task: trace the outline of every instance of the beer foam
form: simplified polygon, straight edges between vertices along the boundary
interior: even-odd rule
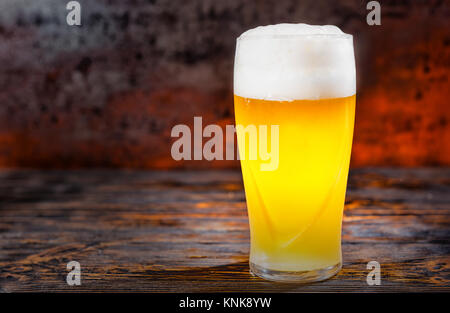
[[[244,32],[237,40],[234,70],[234,93],[239,96],[249,98],[280,101],[309,100],[345,97],[354,95],[356,91],[356,74],[352,35],[346,34],[337,27],[330,25],[319,26],[304,24],[279,24],[275,25],[261,26]]]

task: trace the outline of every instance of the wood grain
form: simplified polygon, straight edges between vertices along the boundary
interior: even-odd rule
[[[248,269],[249,236],[244,193],[240,171],[134,171],[100,170],[60,171],[0,170],[0,292],[104,292],[200,292],[239,291],[260,292],[280,291],[291,292],[334,291],[351,292],[450,291],[450,169],[360,169],[351,171],[343,224],[343,247],[344,267],[338,275],[327,281],[309,285],[273,283],[252,276]],[[66,264],[73,259],[81,263],[82,286],[67,286],[66,281]],[[366,282],[366,265],[371,259],[381,263],[382,286],[368,286]]]

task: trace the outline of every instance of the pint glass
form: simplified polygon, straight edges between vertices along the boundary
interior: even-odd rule
[[[237,135],[250,227],[250,268],[252,273],[266,279],[278,281],[310,282],[324,280],[336,274],[342,266],[341,241],[341,227],[353,135],[356,85],[353,38],[334,26],[314,26],[303,24],[279,24],[255,28],[244,33],[237,39],[234,72],[234,98]],[[251,138],[246,130],[251,126],[258,130],[262,125],[278,126],[278,134],[270,133],[263,138],[260,132],[252,139],[259,141],[254,146],[276,142],[270,149],[278,149],[276,166],[265,170],[261,165],[268,162],[266,157],[251,158],[248,151],[252,149]]]

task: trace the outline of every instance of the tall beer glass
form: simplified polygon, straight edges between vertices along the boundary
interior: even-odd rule
[[[324,280],[336,274],[342,266],[341,243],[341,227],[351,150],[354,124],[356,84],[353,44],[353,37],[334,26],[314,26],[303,24],[279,24],[255,28],[244,33],[237,39],[234,72],[234,96],[236,121],[238,142],[250,225],[251,244],[250,253],[250,269],[256,275],[269,280],[307,282]],[[262,158],[250,159],[248,154],[250,146],[248,133],[244,130],[249,126],[278,125],[278,168],[264,171],[261,166],[267,161]],[[259,132],[258,139],[260,145],[262,137]]]

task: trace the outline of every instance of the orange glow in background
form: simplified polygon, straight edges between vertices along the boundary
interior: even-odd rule
[[[334,6],[317,1],[213,2],[199,6],[193,1],[182,8],[162,3],[131,5],[98,1],[94,8],[87,1],[83,26],[74,30],[56,23],[60,16],[46,16],[50,13],[37,4],[28,15],[20,14],[19,5],[0,12],[0,167],[74,168],[87,167],[169,168],[239,168],[239,161],[174,161],[169,152],[174,139],[169,134],[175,124],[192,125],[194,116],[202,116],[204,124],[234,124],[232,77],[236,36],[253,26],[285,22],[302,22],[312,24],[335,24],[354,36],[357,72],[356,117],[351,166],[450,166],[450,139],[449,72],[450,64],[449,9],[445,2],[420,2],[382,3],[382,26],[367,26],[365,3],[345,1]],[[68,38],[75,40],[69,45]]]

